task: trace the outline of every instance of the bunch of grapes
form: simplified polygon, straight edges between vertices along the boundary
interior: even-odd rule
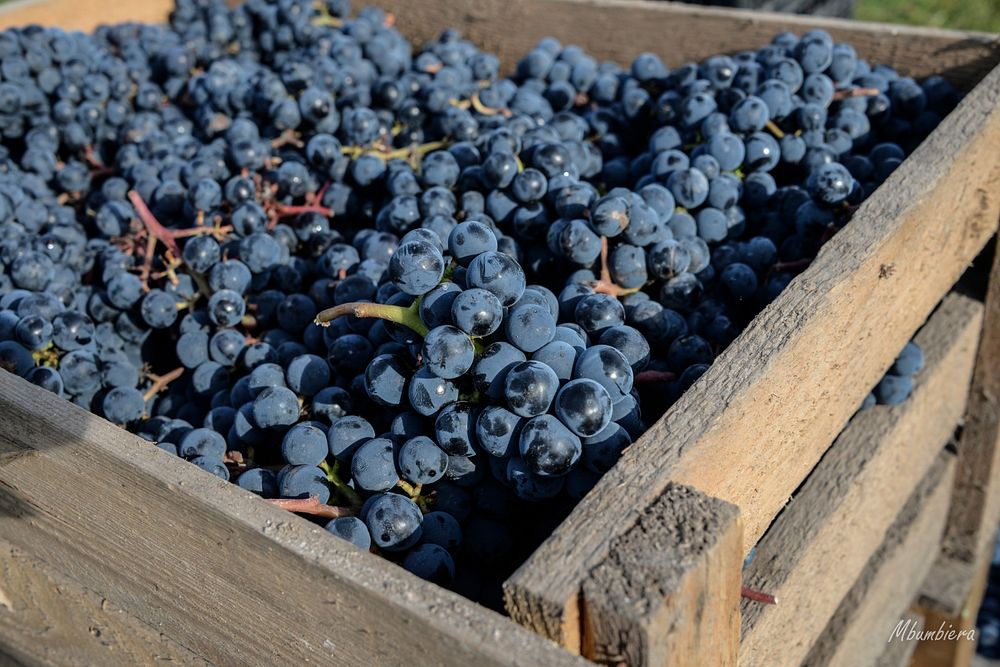
[[[32,27],[0,32],[0,365],[224,479],[326,526],[334,534],[494,607],[501,582],[616,461],[811,260],[819,249],[959,100],[959,93],[940,76],[919,83],[884,66],[870,64],[822,31],[780,35],[763,48],[669,69],[653,54],[640,55],[629,67],[597,62],[578,47],[545,39],[502,77],[499,60],[449,31],[415,51],[377,8],[352,13],[346,0],[250,0],[233,9],[218,0],[179,0],[168,26],[108,25],[89,35]],[[899,392],[888,377],[876,392],[892,403]]]

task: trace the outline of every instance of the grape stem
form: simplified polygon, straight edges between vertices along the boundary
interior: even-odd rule
[[[153,398],[156,394],[167,388],[171,382],[179,378],[184,373],[185,367],[178,367],[169,372],[162,375],[148,374],[147,377],[153,381],[149,389],[144,393],[143,397],[144,401],[148,401]]]
[[[336,461],[332,467],[324,460],[319,466],[325,473],[328,481],[334,488],[338,492],[345,498],[352,508],[361,508],[363,501],[359,494],[340,479],[339,475],[340,461]]]
[[[741,596],[748,599],[770,605],[775,605],[779,602],[776,597],[770,594],[753,589],[745,585],[741,586]]]
[[[166,228],[158,221],[137,191],[133,190],[128,192],[128,197],[134,208],[140,220],[146,228],[149,234],[163,244],[177,256],[181,256],[180,249],[171,231]]]
[[[765,126],[777,139],[781,139],[785,137],[785,132],[780,129],[772,120],[767,120]]]
[[[601,249],[600,258],[601,270],[599,279],[591,283],[591,287],[595,292],[605,294],[616,297],[621,297],[630,294],[638,292],[640,288],[624,288],[614,283],[610,273],[608,262],[608,241],[607,237],[601,236]]]
[[[869,97],[879,95],[881,91],[876,88],[867,88],[858,87],[854,88],[848,88],[835,91],[833,95],[833,100],[842,100],[855,97]]]
[[[321,311],[315,318],[315,323],[321,326],[329,326],[330,322],[340,317],[351,315],[360,318],[374,318],[386,320],[409,328],[422,337],[426,336],[429,330],[419,317],[419,299],[409,307],[381,304],[370,302],[355,302],[343,304]]]
[[[320,502],[318,497],[313,496],[303,499],[269,499],[268,502],[278,507],[294,513],[306,514],[333,519],[353,515],[354,511],[350,508],[334,506],[328,505]]]
[[[634,379],[634,383],[663,382],[673,381],[676,377],[676,374],[666,371],[650,370],[646,370],[635,374]]]

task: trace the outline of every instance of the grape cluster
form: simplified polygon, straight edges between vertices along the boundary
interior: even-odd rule
[[[957,102],[960,94],[939,76],[919,83],[882,65],[871,65],[822,31],[780,35],[763,48],[669,69],[655,55],[643,54],[628,67],[598,62],[578,47],[545,39],[502,77],[498,60],[450,31],[415,51],[392,26],[393,17],[369,7],[351,17],[347,0],[250,0],[233,9],[218,0],[178,0],[168,26],[106,25],[90,36],[30,26],[0,34],[0,365],[156,443],[159,447],[290,510],[312,518],[360,548],[378,551],[415,573],[497,607],[499,584],[638,438],[787,284]],[[890,403],[900,392],[887,378],[876,392]]]

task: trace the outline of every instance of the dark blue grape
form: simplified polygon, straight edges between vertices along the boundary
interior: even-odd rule
[[[413,484],[430,484],[438,481],[442,478],[448,467],[448,455],[429,438],[425,436],[417,436],[405,442],[399,452],[399,467],[401,475],[405,480]]]
[[[438,377],[448,379],[459,378],[471,369],[475,358],[475,351],[472,341],[466,333],[456,327],[448,326],[440,326],[429,331],[424,339],[421,353],[426,369]]]
[[[554,371],[545,364],[535,361],[524,361],[509,369],[504,380],[504,396],[510,411],[524,417],[532,417],[546,413],[554,399],[559,386],[559,380]]]
[[[339,517],[328,522],[325,527],[327,531],[340,538],[350,543],[363,551],[370,551],[372,540],[368,528],[362,520],[356,517],[351,517]]]
[[[422,515],[417,505],[410,500],[397,494],[381,494],[374,497],[368,505],[363,519],[367,525],[373,541],[379,548],[391,551],[399,551],[404,550],[419,540],[421,535]]]

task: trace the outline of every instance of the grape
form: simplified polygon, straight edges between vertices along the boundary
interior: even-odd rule
[[[402,551],[420,539],[422,518],[420,511],[416,504],[404,497],[394,494],[381,494],[373,497],[363,519],[367,526],[374,542],[379,548],[391,551]]]
[[[368,396],[377,403],[388,406],[397,406],[401,404],[406,391],[406,380],[409,373],[393,354],[383,354],[374,358],[367,366],[365,372],[365,389]]]
[[[243,472],[237,479],[237,483],[241,488],[266,498],[272,498],[278,495],[277,483],[273,473],[267,469],[261,468],[252,468]]]
[[[910,396],[913,390],[913,381],[911,377],[891,374],[887,374],[879,383],[875,388],[874,393],[879,404],[892,406],[901,404]]]
[[[455,564],[449,552],[444,548],[436,544],[426,543],[418,546],[408,553],[403,562],[404,568],[421,578],[443,586],[449,585],[455,577]]]
[[[143,415],[145,403],[142,394],[132,387],[113,387],[104,397],[102,401],[102,412],[107,419],[113,423],[123,425],[140,419]]]
[[[330,454],[340,461],[349,460],[360,446],[375,437],[375,432],[372,426],[365,419],[355,416],[346,416],[339,419],[332,424],[327,433],[328,444]]]
[[[613,403],[617,403],[631,392],[634,377],[631,366],[625,356],[619,351],[606,345],[598,344],[588,348],[578,356],[574,372],[574,377],[594,380],[607,391]]]
[[[423,542],[437,545],[447,548],[453,548],[459,545],[463,539],[460,525],[455,517],[450,513],[443,511],[432,511],[424,515],[421,525]]]
[[[906,344],[896,359],[890,370],[891,373],[902,376],[911,376],[915,375],[923,368],[925,359],[922,349],[915,343],[911,341]]]
[[[474,365],[472,371],[472,378],[475,389],[486,394],[491,398],[496,399],[500,398],[503,394],[507,374],[515,365],[526,360],[525,353],[504,341],[499,341],[489,345],[482,353]]]
[[[441,326],[430,330],[424,339],[421,353],[426,369],[438,377],[446,379],[453,379],[464,375],[474,364],[475,352],[472,341],[466,333],[456,327],[448,326]]]
[[[529,472],[544,477],[563,476],[576,464],[582,452],[580,440],[553,416],[545,414],[531,418],[524,426],[519,437],[519,450]]]
[[[556,395],[554,406],[556,415],[567,428],[581,438],[590,437],[601,431],[612,421],[612,399],[605,388],[593,380],[582,378],[572,380],[563,386]]]
[[[425,436],[418,436],[405,442],[399,452],[399,467],[402,477],[407,481],[414,484],[430,484],[440,480],[448,468],[449,456],[429,438]]]
[[[253,400],[253,416],[255,424],[263,429],[287,427],[295,423],[299,415],[299,407],[298,400],[294,393],[285,387],[267,387]]]
[[[397,248],[390,261],[388,271],[390,279],[398,288],[407,294],[417,296],[427,293],[439,283],[444,272],[444,261],[440,251],[434,246],[424,241],[417,240],[406,243]]]
[[[435,420],[434,428],[436,440],[441,449],[451,456],[472,456],[476,453],[473,448],[473,435],[477,416],[475,407],[467,402],[456,402],[448,405],[439,412]]]
[[[508,340],[516,347],[526,353],[531,353],[540,349],[555,337],[556,320],[547,306],[529,303],[513,307],[505,320],[505,332]]]
[[[458,388],[449,380],[437,377],[426,368],[420,368],[416,373],[412,375],[409,383],[408,392],[409,401],[414,410],[421,415],[428,416],[433,414],[449,403],[456,401],[459,395]]]
[[[500,301],[502,306],[509,306],[516,302],[522,295],[526,286],[525,276],[523,271],[513,258],[497,252],[485,252],[475,257],[469,265],[467,279],[470,286],[484,289],[495,295]]]
[[[351,461],[351,475],[358,487],[368,492],[386,491],[394,487],[400,479],[394,463],[393,442],[385,438],[374,438],[365,442],[355,451]]]
[[[372,539],[367,527],[364,522],[356,517],[339,517],[328,522],[325,527],[327,531],[340,538],[350,543],[363,551],[368,551],[371,547]]]
[[[517,364],[507,372],[504,382],[504,396],[509,409],[516,414],[525,417],[531,417],[545,413],[549,408],[559,387],[559,379],[551,368],[537,361],[526,361]]]
[[[308,422],[301,422],[296,424],[286,432],[281,444],[282,457],[289,465],[309,465],[316,466],[324,461],[328,453],[328,445],[326,433],[316,425]]]
[[[486,225],[476,221],[468,221],[457,225],[450,233],[448,237],[448,249],[452,257],[462,266],[468,267],[472,260],[482,253],[496,251],[498,246],[496,237]]]
[[[503,309],[499,299],[492,293],[484,289],[474,288],[459,292],[452,301],[450,312],[452,320],[456,326],[470,336],[479,337],[487,336],[495,332],[500,326],[504,316]],[[452,283],[443,283],[447,285]]]
[[[217,432],[208,428],[197,428],[188,432],[178,443],[178,455],[188,458],[200,456],[221,460],[226,453],[227,447],[225,439]]]

